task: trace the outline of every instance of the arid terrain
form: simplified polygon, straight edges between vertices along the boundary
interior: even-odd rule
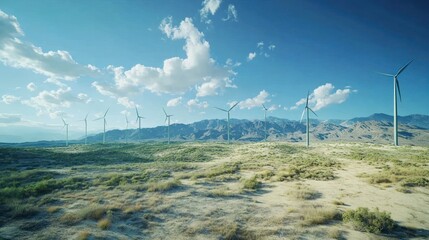
[[[252,143],[175,143],[169,144],[153,143],[74,145],[69,147],[47,148],[0,148],[0,239],[425,239],[429,238],[429,147],[415,146],[394,146],[359,143],[317,143],[308,148],[301,143],[268,142]]]

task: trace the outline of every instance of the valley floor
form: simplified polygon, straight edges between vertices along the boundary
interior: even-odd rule
[[[411,239],[429,239],[429,147],[380,145],[359,143],[318,143],[307,149],[301,144],[277,142],[256,143],[174,143],[170,145],[159,143],[91,145],[77,145],[66,148],[0,148],[0,239]],[[384,217],[369,223],[370,228],[359,224],[369,219],[352,220],[350,213],[360,207]],[[382,225],[391,218],[394,222],[390,228]]]

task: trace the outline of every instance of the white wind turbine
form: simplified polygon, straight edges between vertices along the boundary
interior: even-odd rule
[[[65,122],[65,121],[62,117],[63,125],[64,123],[63,128],[65,127],[66,129],[66,146],[68,146],[68,130],[69,124]]]
[[[80,121],[83,121],[85,124],[85,146],[87,143],[87,120],[88,114],[86,114],[85,118],[82,120]]]
[[[126,143],[128,143],[128,134],[127,134],[129,123],[128,117],[125,115],[126,122],[125,137]]]
[[[144,119],[144,117],[140,116],[138,110],[138,109],[139,108],[135,107],[136,111],[136,115],[137,115],[136,119],[136,123],[138,120],[139,126],[139,135],[138,133],[139,137],[139,141],[141,137],[141,119]]]
[[[262,106],[264,110],[265,127],[265,141],[267,141],[267,115],[266,117],[267,111],[268,110],[264,105],[263,103]]]
[[[230,126],[229,122],[230,118],[230,111],[240,102],[238,102],[233,105],[233,106],[228,109],[230,110],[226,110],[221,108],[215,107],[217,109],[222,111],[227,112],[227,133],[228,143],[230,143]]]
[[[93,121],[95,121],[103,119],[104,124],[103,127],[104,125],[103,132],[103,144],[105,143],[106,137],[105,139],[106,129],[107,120],[106,122],[106,116],[110,108],[110,106],[106,111],[104,115],[103,116],[103,117],[98,118]]]
[[[393,122],[394,128],[394,145],[397,146],[398,146],[398,131],[397,112],[397,91],[401,102],[401,96],[399,84],[398,77],[413,60],[411,60],[411,61],[401,68],[399,70],[395,75],[384,73],[379,73],[379,74],[391,77],[393,77],[393,81],[394,85],[393,84],[394,89],[393,94],[393,102],[394,120],[394,124]]]
[[[166,118],[165,119],[166,122],[168,119],[168,126],[167,130],[168,134],[168,144],[170,144],[170,117],[174,115],[168,115],[163,107],[163,111],[164,113]]]
[[[308,91],[306,102],[306,104],[301,117],[300,123],[301,123],[305,112],[306,112],[307,121],[306,126],[306,146],[309,147],[309,115],[309,111],[310,111],[317,116],[317,115],[312,109],[308,107],[309,97],[309,93]]]

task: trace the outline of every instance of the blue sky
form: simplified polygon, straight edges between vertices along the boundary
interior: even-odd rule
[[[261,103],[271,108],[269,115],[296,120],[300,118],[306,93],[310,91],[310,105],[322,119],[346,119],[380,112],[392,115],[393,81],[375,72],[394,73],[411,59],[415,60],[399,77],[403,101],[399,105],[399,115],[429,114],[429,28],[428,3],[424,1],[287,1],[282,0],[258,1],[211,0],[187,1],[43,1],[5,0],[0,5],[0,132],[13,126],[29,126],[56,129],[61,128],[61,115],[66,119],[77,136],[82,134],[83,125],[80,121],[88,113],[90,133],[102,130],[102,122],[94,122],[109,106],[108,129],[125,128],[125,115],[135,120],[135,105],[145,118],[142,123],[143,127],[164,125],[163,106],[172,117],[172,122],[188,123],[204,119],[225,118],[225,114],[212,107],[227,108],[236,101],[241,102],[232,113],[233,118],[257,119],[263,117]],[[137,126],[133,120],[131,127]]]

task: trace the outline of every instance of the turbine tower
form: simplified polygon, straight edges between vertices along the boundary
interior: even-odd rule
[[[103,119],[104,124],[103,127],[104,125],[103,132],[103,144],[105,144],[105,140],[106,128],[107,121],[106,120],[106,116],[110,108],[110,106],[106,111],[103,117],[98,118],[93,121],[95,121]]]
[[[263,105],[265,104],[262,104],[262,106],[264,110],[265,127],[265,141],[267,141],[267,119],[266,114],[268,109]]]
[[[394,128],[394,145],[397,146],[398,146],[398,131],[397,112],[397,94],[398,92],[399,96],[401,102],[401,96],[399,84],[398,77],[413,60],[411,60],[411,61],[401,68],[399,70],[395,75],[391,74],[383,73],[379,73],[379,74],[391,77],[393,77],[393,100],[394,124],[393,122]]]
[[[308,107],[309,97],[309,92],[308,92],[306,101],[306,105],[303,111],[300,122],[301,124],[305,111],[306,113],[307,120],[306,127],[306,146],[309,147],[309,115],[309,111],[311,111],[314,115],[318,116],[317,115],[312,109]]]
[[[66,129],[66,146],[68,146],[68,130],[69,124],[65,122],[65,121],[62,117],[63,125],[64,123],[63,128],[65,127]]]
[[[137,107],[135,107],[136,111],[137,118],[136,119],[136,123],[138,120],[139,126],[139,135],[138,133],[139,137],[139,141],[141,137],[141,119],[144,119],[144,117],[140,116],[138,111]]]
[[[229,122],[230,118],[230,111],[240,102],[238,102],[233,105],[233,106],[228,109],[230,110],[226,110],[221,108],[215,107],[217,109],[222,111],[227,112],[227,133],[228,143],[230,143],[230,126]]]
[[[87,143],[87,121],[88,113],[82,121],[84,121],[85,125],[85,146]]]
[[[168,115],[163,107],[163,111],[164,113],[166,118],[165,119],[166,122],[168,119],[168,126],[167,130],[168,134],[168,144],[170,144],[170,117],[174,115]]]

